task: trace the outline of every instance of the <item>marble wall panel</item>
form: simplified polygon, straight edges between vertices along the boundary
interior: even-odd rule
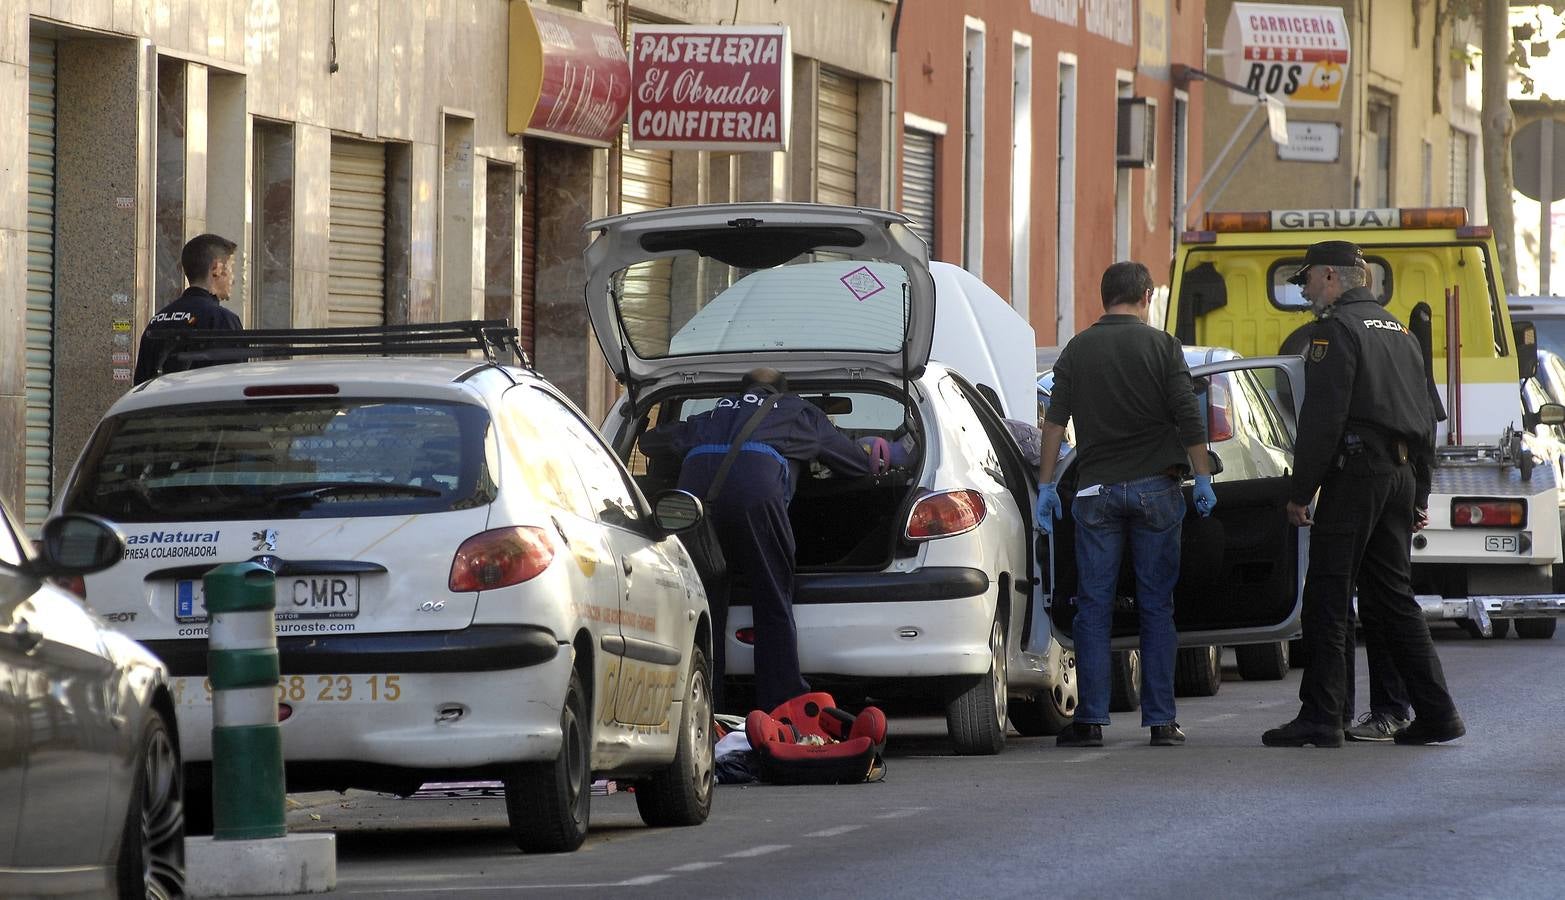
[[[24,493],[26,458],[24,453],[8,454],[0,469],[0,493],[9,508],[20,512]],[[25,433],[26,421],[26,405],[24,396],[0,391],[0,427],[6,434],[20,435]]]
[[[410,210],[409,214],[410,232],[408,283],[408,313],[411,321],[435,321],[439,311],[438,226],[440,211],[436,188],[439,182],[442,150],[436,143],[415,143],[409,145]]]
[[[185,89],[188,64],[177,58],[163,57],[158,60],[157,97],[156,178],[155,213],[154,306],[167,303],[182,291],[184,284],[179,265],[180,252],[186,237],[185,226],[187,193],[185,183],[186,121],[189,109]]]
[[[144,95],[138,88],[143,56],[137,41],[85,38],[58,43],[58,83],[59,97],[56,206],[56,259],[68,261],[92,260],[92,264],[56,266],[56,337],[54,463],[56,484],[64,477],[102,413],[130,384],[113,378],[112,355],[131,332],[115,330],[115,323],[132,321],[139,258],[137,234],[141,220],[137,212],[141,162],[138,146]]]
[[[26,9],[8,6],[0,6],[0,64],[26,65],[29,57],[28,45],[30,37],[30,24],[26,14]]]
[[[294,271],[293,318],[296,327],[324,327],[327,320],[327,274],[329,258],[330,134],[327,129],[299,124],[295,129],[294,182]]]
[[[0,228],[25,230],[27,222],[27,207],[29,139],[27,129],[29,102],[29,70],[25,61],[20,64],[0,61],[0,122],[11,123],[8,127],[0,128],[0,174],[17,173],[11,177],[0,177]]]
[[[587,377],[588,361],[599,353],[581,338],[592,333],[580,295],[585,278],[581,254],[583,243],[581,227],[593,217],[593,151],[543,140],[536,144],[538,171],[550,173],[548,178],[540,178],[536,203],[536,329],[535,363],[539,370],[580,406],[587,408],[591,394]]]
[[[0,278],[0,398],[25,397],[25,325],[27,285],[25,278]],[[0,228],[0,272],[26,272],[27,234],[25,229]],[[18,500],[19,496],[5,494],[8,501]],[[19,435],[22,431],[13,431],[6,434]]]
[[[209,85],[209,69],[204,65],[190,64],[186,68],[185,102],[186,110],[184,152],[185,172],[185,211],[184,234],[186,239],[209,231],[208,199]]]

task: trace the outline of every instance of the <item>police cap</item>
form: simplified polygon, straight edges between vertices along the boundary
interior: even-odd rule
[[[1351,267],[1364,265],[1364,260],[1360,248],[1354,242],[1338,240],[1328,240],[1310,245],[1306,252],[1304,264],[1288,279],[1288,283],[1303,286],[1306,281],[1307,272],[1311,266],[1318,265]]]

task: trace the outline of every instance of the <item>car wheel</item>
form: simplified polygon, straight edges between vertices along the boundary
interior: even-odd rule
[[[1221,685],[1220,647],[1215,646],[1180,648],[1177,653],[1175,671],[1175,693],[1179,696],[1195,696],[1202,697],[1216,695]]]
[[[185,837],[181,761],[168,724],[159,713],[153,712],[144,728],[116,864],[118,892],[121,897],[174,898],[185,896]]]
[[[1138,710],[1140,706],[1141,688],[1141,667],[1139,650],[1114,651],[1111,655],[1111,685],[1109,707],[1110,712],[1128,712]]]
[[[959,681],[955,696],[948,701],[946,715],[949,732],[958,755],[995,755],[1003,748],[1008,717],[1007,700],[1007,652],[1004,622],[998,616],[992,625],[989,643],[992,664],[985,676]]]
[[[590,809],[590,722],[579,674],[573,671],[568,684],[561,715],[561,748],[555,760],[515,764],[503,781],[507,814],[512,838],[523,852],[558,852],[575,850],[583,843],[588,829]]]
[[[1511,629],[1511,619],[1491,619],[1491,633],[1489,637],[1493,639],[1503,639],[1508,636]],[[1476,640],[1485,639],[1481,627],[1476,620],[1463,618],[1457,621],[1461,628],[1470,637]],[[1518,620],[1518,634],[1521,635],[1520,622]]]
[[[636,786],[635,795],[637,808],[644,822],[650,826],[689,826],[702,824],[709,817],[715,781],[714,746],[711,732],[712,710],[706,659],[701,650],[694,649],[676,753],[669,766]]]
[[[1557,618],[1531,618],[1516,620],[1516,628],[1519,638],[1545,640],[1550,639],[1555,635]]]
[[[1284,679],[1290,669],[1289,641],[1277,641],[1262,644],[1240,645],[1235,648],[1238,670],[1243,679],[1251,681],[1271,681]]]

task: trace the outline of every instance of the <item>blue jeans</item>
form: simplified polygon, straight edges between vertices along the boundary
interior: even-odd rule
[[[1074,497],[1072,511],[1076,524],[1075,543],[1078,578],[1077,609],[1073,626],[1080,700],[1075,722],[1108,725],[1111,684],[1111,620],[1117,592],[1122,554],[1128,537],[1136,579],[1136,605],[1139,615],[1142,727],[1165,725],[1175,721],[1174,674],[1177,647],[1172,594],[1179,575],[1181,527],[1186,508],[1178,478],[1162,475],[1103,485],[1098,495]]]

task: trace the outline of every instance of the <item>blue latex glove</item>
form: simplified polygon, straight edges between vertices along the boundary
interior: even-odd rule
[[[1040,484],[1039,492],[1035,508],[1035,521],[1038,527],[1045,533],[1052,533],[1054,521],[1060,516],[1062,510],[1061,503],[1054,482]]]
[[[1195,485],[1192,496],[1195,508],[1199,516],[1204,518],[1209,516],[1216,505],[1217,501],[1212,485],[1212,476],[1197,474],[1195,478]]]

